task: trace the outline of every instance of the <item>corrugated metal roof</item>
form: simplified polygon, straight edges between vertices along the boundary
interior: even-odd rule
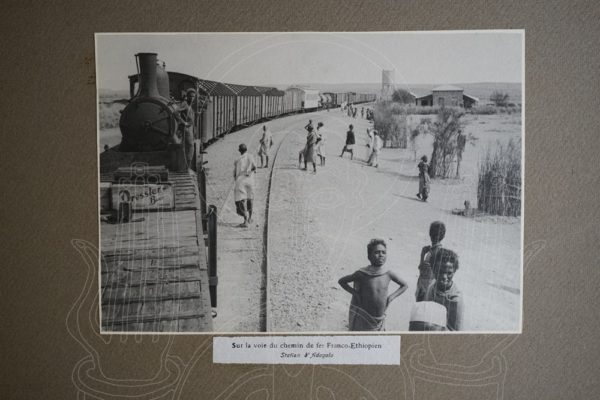
[[[238,95],[247,96],[261,96],[261,92],[260,92],[254,87],[248,86],[239,93]]]
[[[237,94],[233,90],[224,84],[219,82],[199,79],[199,83],[200,87],[207,92],[210,96],[234,96]]]
[[[432,91],[463,91],[463,89],[459,87],[452,85],[442,85],[432,89]]]
[[[479,98],[463,93],[463,97],[466,97],[471,99],[477,102],[481,101],[479,99]]]
[[[271,90],[275,88],[271,87],[255,86],[254,86],[254,88],[262,94],[263,94],[270,91]]]
[[[188,79],[194,81],[198,81],[199,79],[199,78],[186,74],[178,72],[171,71],[167,71],[167,74],[170,76],[177,77],[181,79]]]
[[[225,85],[232,90],[235,94],[239,94],[240,93],[248,87],[244,85],[242,85],[227,83],[223,84]]]
[[[428,97],[432,97],[434,95],[430,94],[426,94],[428,95],[419,96],[415,98],[416,100],[423,99]]]
[[[272,96],[282,96],[286,93],[283,91],[279,90],[276,88],[272,88],[268,91],[264,93],[267,95]]]
[[[289,90],[296,90],[301,91],[305,93],[317,93],[318,95],[319,90],[305,87],[300,87],[294,86],[286,89],[286,91]]]

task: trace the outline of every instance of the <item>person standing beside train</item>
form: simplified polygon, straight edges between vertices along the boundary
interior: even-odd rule
[[[238,226],[242,227],[247,227],[248,223],[252,221],[252,217],[254,192],[254,174],[256,170],[256,165],[253,156],[247,152],[247,146],[243,143],[239,145],[238,150],[241,154],[239,158],[234,161],[234,199],[236,207],[236,213],[244,218],[244,222]]]
[[[263,155],[267,161],[264,163],[264,168],[268,168],[269,164],[269,156],[270,150],[273,145],[273,141],[272,134],[266,125],[263,125],[263,132],[262,136],[260,140],[260,146],[258,154],[260,158],[261,163],[260,168],[263,168]]]

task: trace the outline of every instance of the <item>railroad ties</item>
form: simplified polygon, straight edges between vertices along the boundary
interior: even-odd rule
[[[141,332],[204,332],[213,330],[209,292],[208,275],[199,198],[195,172],[169,173],[169,183],[173,183],[175,198],[174,210],[147,211],[135,212],[130,223],[113,224],[102,222],[101,227],[101,324],[103,331],[110,332],[136,331]],[[112,174],[102,174],[101,182],[112,182]]]

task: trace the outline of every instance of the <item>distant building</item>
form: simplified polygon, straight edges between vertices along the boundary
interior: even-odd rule
[[[479,100],[478,98],[465,94],[463,89],[459,87],[451,85],[443,85],[432,89],[432,93],[428,95],[417,97],[415,100],[416,105],[421,106],[459,107],[470,108],[478,104]]]

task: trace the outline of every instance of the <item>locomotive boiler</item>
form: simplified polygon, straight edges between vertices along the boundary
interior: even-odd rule
[[[170,100],[169,91],[169,77],[163,66],[157,65],[157,53],[138,53],[136,59],[139,69],[139,85],[138,92],[132,98],[122,112],[119,123],[122,136],[120,151],[127,152],[141,152],[164,151],[171,145],[176,145],[180,144],[177,134],[181,120],[179,116],[180,109],[179,105]]]

